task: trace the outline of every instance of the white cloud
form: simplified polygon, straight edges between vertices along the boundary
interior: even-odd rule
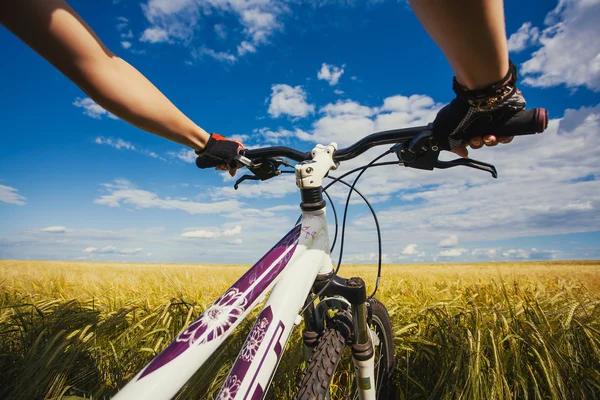
[[[130,255],[137,254],[143,251],[143,248],[125,248],[121,250],[120,249],[119,253],[125,255]]]
[[[121,42],[122,48],[129,49],[133,44],[128,40],[133,38],[134,36],[132,31],[129,27],[129,20],[124,17],[117,17],[117,29],[120,33],[121,38],[126,40]]]
[[[573,202],[569,203],[565,206],[565,210],[572,211],[589,211],[594,209],[595,208],[592,204],[591,201],[586,201],[584,202]]]
[[[502,257],[506,258],[515,259],[551,259],[555,258],[560,252],[556,250],[539,250],[536,248],[528,249],[510,249],[501,253]]]
[[[438,243],[438,247],[453,247],[457,246],[458,242],[458,236],[453,234],[448,237],[444,239]]]
[[[213,26],[215,32],[219,38],[224,39],[227,37],[227,28],[225,24],[215,24],[214,27]]]
[[[187,163],[194,164],[197,157],[197,156],[194,150],[186,149],[182,149],[178,152],[169,152],[168,155],[172,157],[177,158]]]
[[[102,248],[90,247],[85,248],[83,251],[87,253],[104,253],[104,254],[108,253],[112,253],[116,252],[117,248],[114,246],[110,245]]]
[[[186,238],[195,238],[208,239],[217,238],[223,236],[232,236],[239,235],[242,231],[242,225],[237,225],[233,228],[229,229],[219,230],[214,228],[210,229],[206,229],[190,230],[181,234],[181,237]]]
[[[519,52],[530,46],[538,43],[539,37],[539,29],[536,27],[532,27],[532,22],[526,22],[519,28],[517,32],[513,33],[508,40],[508,48],[510,52]]]
[[[241,142],[245,142],[249,137],[248,135],[240,134],[239,134],[228,135],[228,139]]]
[[[181,236],[181,237],[188,238],[200,238],[207,239],[214,238],[221,235],[217,232],[204,230],[194,230],[196,231],[192,231],[184,232]]]
[[[138,254],[143,251],[143,248],[124,248],[120,250],[114,246],[111,245],[100,248],[94,247],[87,247],[82,251],[87,253],[106,254],[111,254],[130,255],[134,255]]]
[[[129,22],[128,18],[120,16],[116,18],[117,22],[117,30],[121,30],[120,31],[125,29],[128,28],[129,24]]]
[[[42,232],[53,233],[65,233],[67,229],[66,228],[65,226],[50,226],[41,229]]]
[[[168,199],[162,198],[155,193],[135,188],[128,180],[116,180],[115,183],[107,184],[102,185],[109,191],[109,194],[103,195],[94,201],[95,204],[105,205],[111,207],[118,207],[122,205],[129,205],[139,209],[159,208],[160,209],[185,211],[190,214],[204,214],[225,213],[241,208],[242,204],[235,200],[230,200],[218,201],[211,203],[202,203],[188,200]]]
[[[205,47],[200,47],[200,48],[192,50],[191,54],[193,59],[199,59],[205,56],[208,56],[222,62],[230,63],[234,63],[237,59],[234,55],[227,52],[218,52],[212,49]]]
[[[120,138],[115,139],[111,138],[107,138],[99,136],[95,138],[94,143],[102,145],[107,145],[120,150],[122,149],[131,150],[136,150],[135,146],[129,142],[124,140]]]
[[[270,11],[262,10],[258,7],[254,7],[241,11],[241,21],[245,28],[245,33],[251,38],[253,43],[266,43],[268,37],[274,30],[279,29],[279,23],[276,19],[276,15]]]
[[[471,255],[476,256],[486,256],[490,258],[494,258],[497,256],[498,250],[497,248],[476,248],[471,251]]]
[[[252,44],[246,41],[242,41],[237,47],[237,52],[239,56],[243,56],[247,53],[255,53],[256,51],[256,47]]]
[[[272,145],[279,144],[283,144],[288,143],[290,139],[296,136],[296,133],[285,129],[281,129],[274,131],[268,128],[261,128],[253,131],[260,135],[265,143]]]
[[[151,27],[145,30],[141,40],[151,43],[165,42],[172,43],[176,41],[186,44],[190,42],[194,35],[194,31],[196,27],[201,14],[197,3],[192,0],[149,0],[146,4],[142,4],[142,9],[147,20],[151,23]]]
[[[503,252],[502,255],[504,257],[518,258],[527,259],[531,256],[529,251],[520,249],[511,249]]]
[[[156,153],[152,151],[146,150],[142,150],[142,153],[150,157],[162,160],[163,161],[167,161],[162,157],[160,156]]]
[[[306,100],[307,96],[306,93],[301,86],[297,86],[293,87],[286,84],[276,84],[271,86],[272,91],[268,111],[271,116],[276,118],[282,115],[287,115],[293,117],[305,117],[314,112],[314,105],[308,104]]]
[[[174,250],[170,247],[176,243],[177,238],[165,233],[163,227],[152,227],[144,229],[129,228],[116,230],[102,230],[90,228],[71,228],[46,226],[32,229],[15,229],[8,242],[12,249],[21,253],[10,252],[18,258],[76,259],[83,255],[89,259],[109,261],[116,261],[127,255],[131,260],[148,261],[142,258],[144,253],[137,249],[150,247],[161,255],[160,260],[168,263],[172,258],[169,254],[178,254],[181,248]],[[0,236],[0,252],[4,253],[6,242]]]
[[[154,15],[162,14],[167,15],[172,15],[181,12],[186,11],[194,2],[190,0],[149,0],[147,4],[143,6],[145,12]]]
[[[317,76],[319,80],[324,80],[328,82],[332,87],[338,83],[341,76],[344,72],[344,66],[340,67],[323,63],[320,70],[318,72]]]
[[[140,38],[141,43],[142,42],[155,43],[170,42],[169,38],[169,34],[164,29],[156,27],[152,27],[145,30]]]
[[[162,157],[156,153],[147,149],[139,149],[135,147],[132,143],[119,138],[113,139],[115,138],[105,137],[100,136],[94,139],[95,144],[103,145],[107,145],[116,149],[121,150],[123,149],[137,152],[153,158],[159,159],[163,161],[167,161]]]
[[[223,236],[228,236],[237,235],[241,233],[242,231],[242,226],[240,225],[236,225],[235,227],[231,229],[225,230],[222,232]]]
[[[22,205],[20,206],[26,205],[26,198],[18,194],[18,189],[8,186],[0,185],[0,202],[4,202],[4,203],[16,205]]]
[[[300,211],[299,205],[280,205],[276,206],[265,208],[265,211],[275,212],[288,211]]]
[[[257,46],[269,43],[269,39],[273,33],[282,29],[283,25],[280,20],[280,16],[288,11],[286,3],[280,0],[254,0],[244,1],[212,0],[208,1],[192,0],[148,0],[146,4],[142,4],[145,17],[151,25],[144,33],[141,39],[152,43],[163,42],[189,44],[193,41],[202,24],[201,18],[216,12],[222,15],[233,15],[238,21],[241,26],[244,39],[236,49],[239,56],[256,51]],[[215,34],[223,40],[227,35],[224,24],[218,24],[213,26]],[[230,52],[218,52],[215,54],[230,54]]]
[[[344,254],[343,261],[345,263],[350,263],[354,264],[359,263],[370,263],[370,264],[378,262],[379,258],[379,253],[373,252],[367,253],[352,253]],[[382,263],[389,263],[391,259],[389,254],[384,253],[381,255]]]
[[[145,229],[136,229],[130,228],[118,230],[104,230],[88,228],[77,229],[71,228],[71,229],[61,226],[51,226],[51,227],[29,230],[23,230],[22,233],[28,236],[33,236],[40,240],[56,240],[55,235],[49,235],[46,233],[60,233],[62,238],[74,241],[112,241],[117,240],[121,242],[129,242],[134,241],[138,238],[142,237],[149,238],[153,238],[164,232],[164,227],[153,227]]]
[[[341,100],[334,103],[330,103],[321,108],[319,111],[331,117],[335,117],[340,116],[349,115],[361,117],[369,117],[377,113],[379,109],[365,106],[361,105],[354,101],[350,100],[342,101]]]
[[[600,91],[600,42],[598,38],[600,34],[600,2],[596,0],[560,0],[558,6],[547,15],[545,22],[547,26],[541,33],[539,40],[541,48],[533,53],[530,59],[522,64],[521,73],[524,78],[523,82],[529,85],[537,87],[548,87],[563,84],[571,88],[583,86],[597,92]]]
[[[463,248],[452,248],[454,249],[445,250],[440,252],[438,256],[445,257],[457,257],[462,255],[468,251],[467,249]]]
[[[344,91],[339,89],[335,89],[334,92],[335,94],[339,95],[343,95],[345,92]]]
[[[419,254],[419,251],[417,249],[418,245],[416,244],[409,244],[402,250],[402,254],[405,255],[415,255]]]
[[[83,114],[95,119],[101,119],[106,116],[112,119],[119,119],[115,116],[96,103],[89,97],[83,98],[77,97],[72,104],[79,108],[83,108]]]
[[[341,146],[346,146],[373,132],[383,130],[414,126],[425,125],[433,121],[442,104],[435,103],[430,97],[423,95],[406,96],[398,95],[386,98],[380,107],[374,107],[363,105],[353,100],[340,101],[328,104],[320,109],[323,116],[313,123],[313,133],[298,135],[299,139],[322,143],[336,142]]]

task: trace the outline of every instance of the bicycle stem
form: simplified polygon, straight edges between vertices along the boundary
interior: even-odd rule
[[[333,142],[326,146],[324,146],[319,144],[315,146],[311,153],[312,159],[301,162],[295,165],[296,183],[299,189],[304,189],[321,188],[323,183],[323,178],[327,175],[330,170],[335,170],[338,165],[333,159],[335,151],[337,150],[337,144]]]

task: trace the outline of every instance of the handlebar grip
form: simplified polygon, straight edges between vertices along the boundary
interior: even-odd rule
[[[547,128],[548,122],[548,113],[546,109],[542,108],[536,108],[534,109],[524,110],[517,113],[500,127],[494,130],[493,134],[498,137],[503,136],[517,136],[541,133]]]
[[[215,159],[214,158],[204,157],[197,157],[195,163],[196,161],[196,166],[201,169],[205,169],[214,168],[219,165],[224,164],[224,161]]]

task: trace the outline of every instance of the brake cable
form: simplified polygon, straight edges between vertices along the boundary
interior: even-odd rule
[[[330,253],[332,252],[335,246],[337,238],[338,232],[338,219],[336,209],[334,204],[333,201],[328,193],[327,193],[325,188],[324,187],[323,191],[327,197],[331,205],[334,215],[335,224],[335,228],[334,239],[330,248]]]
[[[340,268],[343,256],[343,251],[347,213],[351,195],[356,190],[369,206],[375,218],[377,228],[379,247],[378,274],[376,282],[376,286],[374,291],[369,298],[373,297],[376,292],[379,283],[381,271],[381,260],[382,256],[381,247],[381,238],[379,226],[374,210],[368,201],[355,187],[358,181],[365,171],[371,167],[375,166],[377,161],[394,152],[390,149],[374,159],[366,165],[355,169],[346,173],[339,178],[330,177],[335,181],[325,187],[324,190],[328,188],[336,182],[342,182],[342,178],[354,172],[361,171],[359,173],[351,185],[346,182],[344,182],[350,188],[346,201],[342,224],[342,230],[340,242],[340,254],[336,268],[331,276],[321,290],[310,299],[302,309],[300,314],[304,313],[308,307],[310,307],[317,298],[321,296],[337,275]],[[376,166],[382,165],[397,164],[397,162],[391,162],[387,163],[380,163]]]
[[[376,213],[372,206],[365,196],[359,191],[355,188],[351,188],[350,184],[343,180],[338,178],[332,177],[328,177],[333,180],[334,180],[333,184],[338,182],[343,184],[350,188],[355,192],[363,199],[370,210],[375,222],[378,240],[378,255],[379,253],[378,262],[378,269],[376,281],[375,288],[373,292],[369,297],[370,298],[374,297],[379,285],[380,281],[382,265],[382,244],[380,227]],[[344,231],[342,234],[342,242],[344,237]]]
[[[388,162],[376,163],[368,165],[363,165],[345,173],[339,177],[326,176],[334,181],[329,184],[323,188],[323,191],[329,200],[332,209],[334,214],[335,226],[335,231],[333,240],[332,244],[330,248],[330,254],[334,250],[338,235],[338,219],[336,210],[335,205],[330,196],[326,190],[332,186],[336,183],[340,182],[349,187],[351,187],[351,185],[341,179],[356,172],[370,168],[375,167],[391,165],[403,165],[395,161]],[[353,191],[360,195],[367,204],[373,213],[374,212],[368,201],[356,188],[352,188]],[[291,170],[281,170],[282,173],[295,173],[295,171]],[[302,218],[301,214],[296,221],[294,225],[298,224]]]
[[[341,179],[347,176],[358,171],[374,167],[390,165],[398,165],[398,162],[384,162],[382,163],[376,163],[369,166],[365,165],[354,169],[345,173],[341,176],[337,178],[329,176],[326,177],[333,180],[333,182],[323,188],[324,193],[325,193],[330,201],[334,213],[335,221],[335,232],[333,241],[332,245],[330,249],[330,253],[334,250],[337,239],[338,225],[338,221],[335,206],[331,198],[326,191],[330,187],[336,183],[340,182],[349,187],[351,187],[351,185]],[[370,203],[366,199],[356,188],[351,189],[362,197],[370,208]],[[295,222],[297,223],[300,221],[301,217]]]

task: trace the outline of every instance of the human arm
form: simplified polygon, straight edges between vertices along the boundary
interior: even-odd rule
[[[425,29],[444,53],[455,74],[455,79],[459,87],[470,91],[489,90],[489,86],[507,80],[507,70],[510,74],[509,67],[508,48],[505,30],[503,0],[458,0],[448,1],[426,0],[410,0],[411,7]],[[499,143],[510,143],[514,137],[496,137],[492,128],[504,122],[496,122],[491,115],[485,115],[492,123],[488,124],[491,130],[482,132],[485,137],[476,137],[452,149],[458,154],[465,157],[468,155],[466,144],[476,150],[484,145],[493,146]],[[452,128],[461,120],[468,107],[455,100],[440,113],[436,119],[439,125]],[[526,105],[520,93],[502,103],[521,104],[514,108],[515,112]],[[515,113],[511,111],[503,114]]]
[[[131,65],[111,52],[82,19],[64,0],[20,0],[18,1],[0,1],[0,22],[8,29],[53,65],[85,92],[97,103],[111,113],[139,128],[197,150],[203,149],[210,135],[186,116],[147,79]]]

